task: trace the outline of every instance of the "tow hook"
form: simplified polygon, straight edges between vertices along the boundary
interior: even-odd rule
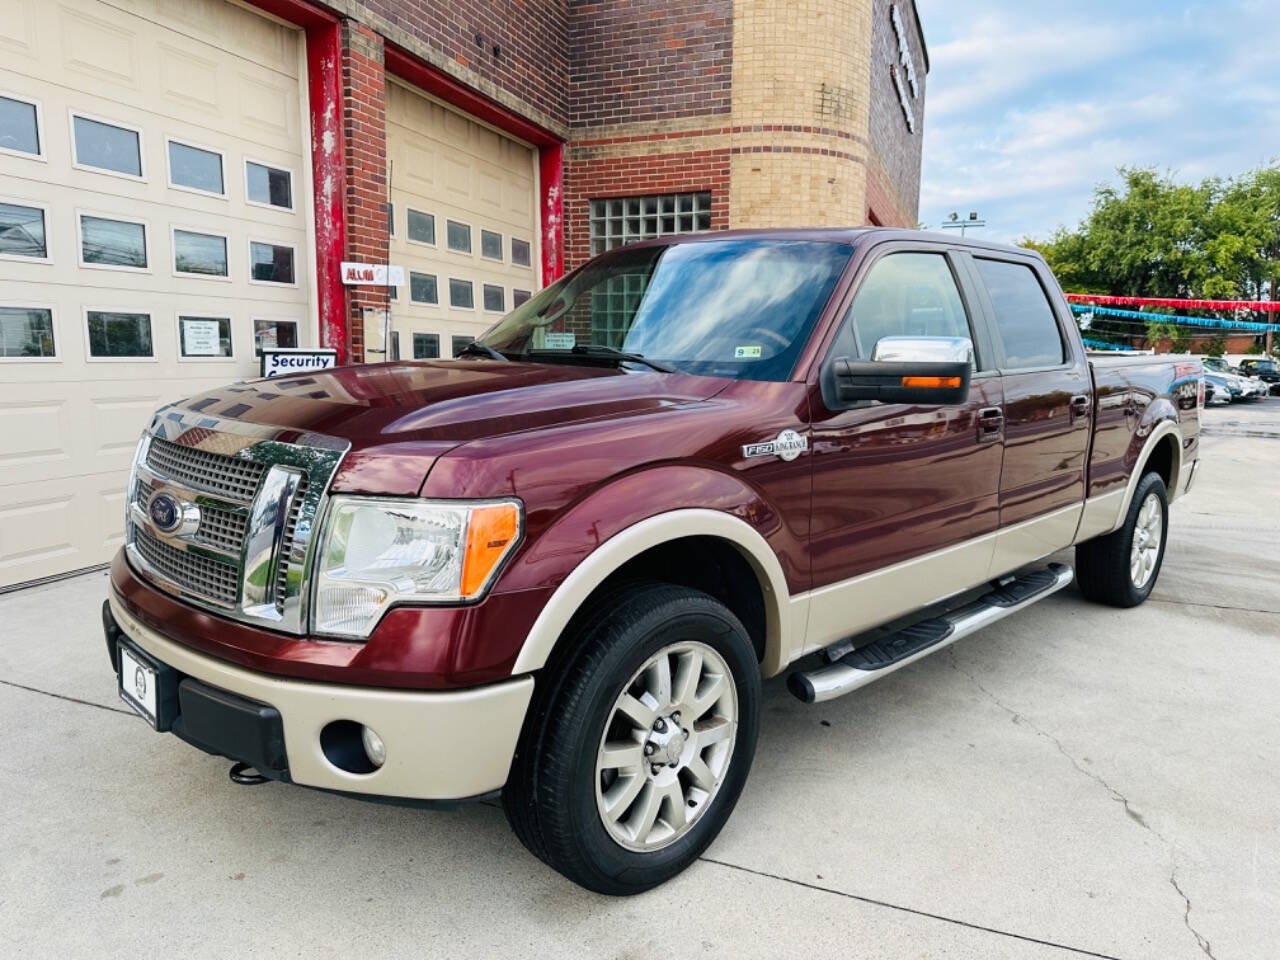
[[[235,784],[247,786],[258,785],[269,782],[269,778],[258,773],[255,768],[245,762],[235,762],[229,770],[229,778]]]

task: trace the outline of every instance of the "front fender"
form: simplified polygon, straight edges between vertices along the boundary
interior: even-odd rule
[[[511,672],[524,673],[543,667],[569,621],[593,590],[625,563],[656,545],[689,536],[709,536],[725,540],[739,551],[755,573],[766,602],[766,650],[764,668],[767,675],[780,671],[791,654],[792,645],[802,640],[802,622],[790,595],[803,589],[803,539],[807,531],[791,529],[781,513],[741,479],[717,470],[690,466],[666,466],[635,472],[600,488],[555,519],[503,575],[499,590],[554,590],[525,639]]]

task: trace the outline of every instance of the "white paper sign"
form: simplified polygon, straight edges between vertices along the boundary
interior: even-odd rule
[[[269,378],[307,371],[328,370],[336,367],[337,351],[330,348],[265,348],[261,351],[262,357],[261,376]]]
[[[343,261],[340,266],[344,285],[356,285],[401,286],[405,284],[404,268],[400,266],[391,266],[384,264],[370,264]]]
[[[546,332],[543,336],[545,349],[558,350],[572,350],[576,343],[576,335],[572,332]]]
[[[220,332],[218,320],[182,318],[182,325],[184,356],[221,356]]]

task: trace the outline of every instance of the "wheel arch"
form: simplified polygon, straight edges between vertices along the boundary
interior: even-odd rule
[[[1172,503],[1176,497],[1182,457],[1182,436],[1176,417],[1164,417],[1154,423],[1135,460],[1112,530],[1117,529],[1122,524],[1131,504],[1139,482],[1153,465],[1166,484],[1168,501]]]

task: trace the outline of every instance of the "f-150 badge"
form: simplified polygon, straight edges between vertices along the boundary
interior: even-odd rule
[[[793,461],[808,449],[808,438],[790,429],[781,432],[776,439],[767,442],[743,445],[742,449],[744,458],[751,458],[769,456],[777,456],[785,461]]]

